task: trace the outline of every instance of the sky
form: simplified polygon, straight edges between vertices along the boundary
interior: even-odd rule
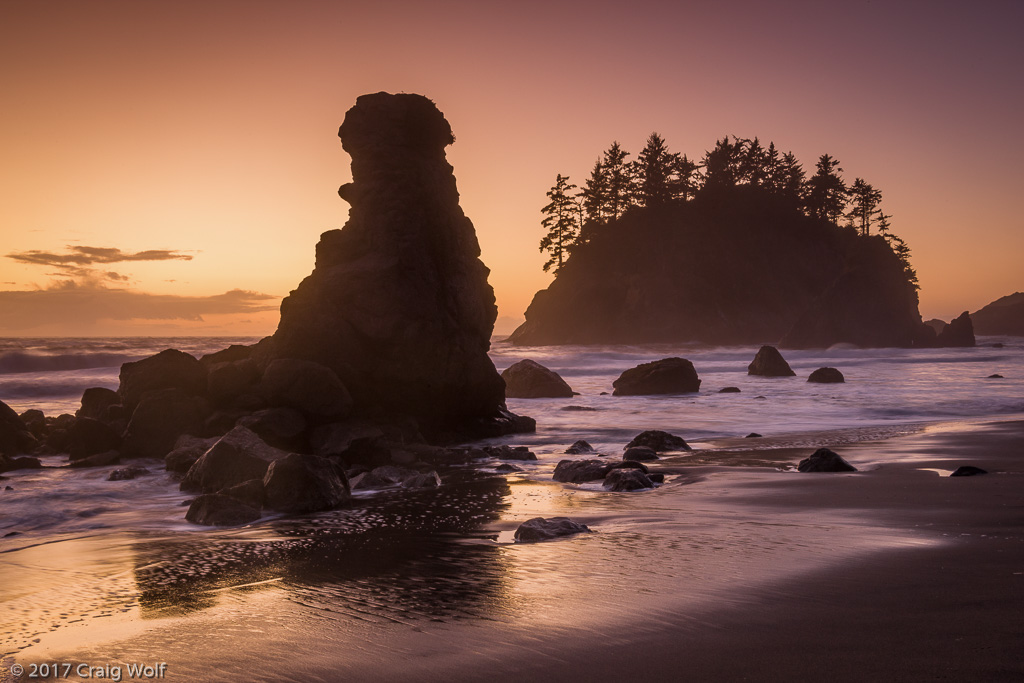
[[[1024,179],[1024,40],[1024,2],[729,2],[413,2],[153,0],[0,0],[0,336],[259,335],[274,332],[280,300],[311,271],[319,233],[345,225],[348,209],[336,189],[352,177],[336,131],[358,95],[377,91],[422,93],[436,102],[458,138],[448,150],[465,211],[475,224],[499,307],[499,331],[508,332],[551,276],[542,271],[540,209],[558,172],[581,184],[601,152],[615,139],[635,155],[651,132],[661,133],[671,149],[698,158],[725,134],[760,139],[794,152],[808,170],[823,152],[838,158],[848,181],[860,176],[883,192],[883,208],[909,246],[920,278],[922,315],[947,319],[1024,288],[1024,213],[1018,207]]]

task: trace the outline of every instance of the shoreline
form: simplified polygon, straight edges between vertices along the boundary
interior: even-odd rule
[[[1014,660],[1024,589],[1024,517],[1020,484],[1024,469],[1024,420],[971,420],[927,425],[910,435],[837,447],[840,453],[863,471],[850,474],[781,473],[769,464],[788,451],[760,450],[769,466],[709,464],[684,466],[687,456],[662,459],[655,467],[687,474],[650,493],[614,494],[515,477],[509,481],[508,508],[480,532],[431,550],[449,558],[467,576],[452,576],[455,617],[429,602],[391,610],[370,605],[356,620],[328,614],[360,606],[352,596],[295,607],[293,579],[268,573],[259,587],[247,575],[205,599],[209,606],[182,615],[126,613],[119,629],[87,623],[49,635],[17,655],[17,659],[145,660],[167,655],[169,679],[230,680],[259,651],[269,680],[332,680],[338,675],[363,679],[477,680],[500,675],[535,680],[637,676],[767,680],[813,675],[838,680],[943,678],[948,670],[956,680],[1021,680],[1024,668]],[[493,543],[486,534],[506,532],[536,513],[577,517],[599,531],[586,537],[528,546]],[[243,649],[203,637],[224,628],[248,631],[234,623],[240,612],[258,620],[278,615]],[[266,536],[271,527],[192,536],[215,549],[218,540]],[[993,474],[951,480],[927,469],[950,469],[975,463]],[[398,599],[415,587],[414,576],[395,578]],[[305,662],[299,674],[290,679],[288,658]],[[136,583],[146,578],[136,557],[132,566]],[[442,573],[435,568],[423,575],[428,583]],[[310,632],[301,621],[325,622]],[[718,456],[757,452],[720,450]],[[195,638],[199,648],[180,645]]]

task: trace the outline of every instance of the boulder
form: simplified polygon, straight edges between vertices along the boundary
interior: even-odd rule
[[[752,432],[745,436],[744,438],[761,438],[762,436],[760,433]]]
[[[776,348],[769,345],[764,345],[759,350],[752,361],[748,366],[748,375],[762,376],[767,377],[778,377],[795,376],[795,373]]]
[[[166,470],[172,472],[187,473],[191,466],[219,439],[215,438],[201,438],[188,435],[183,435],[175,441],[174,449],[167,454],[164,459]]]
[[[585,440],[578,440],[565,450],[566,454],[582,455],[585,454],[587,455],[596,453],[595,449]]]
[[[352,488],[360,490],[386,488],[400,485],[406,480],[419,475],[417,471],[395,466],[385,465],[376,468],[353,479]]]
[[[260,378],[259,368],[252,360],[243,359],[230,362],[223,362],[207,364],[208,370],[207,388],[210,399],[215,405],[228,405],[243,393],[254,393]],[[210,357],[204,355],[203,360]]]
[[[262,509],[265,503],[265,491],[263,479],[251,479],[223,489],[219,493],[236,499],[259,510]]]
[[[610,465],[610,471],[616,469],[637,469],[648,475],[649,473],[649,468],[641,462],[633,460],[622,460],[624,461],[615,462]]]
[[[526,521],[519,526],[514,535],[515,542],[532,542],[545,541],[561,537],[591,532],[588,526],[565,517],[544,518],[538,517]]]
[[[521,467],[508,463],[503,463],[496,466],[495,469],[496,472],[506,473],[513,472],[520,472],[525,471]]]
[[[402,488],[435,488],[440,486],[442,482],[440,477],[436,471],[432,471],[412,476],[402,481]]]
[[[0,401],[0,454],[10,456],[32,452],[38,441],[32,435],[25,424],[14,410],[10,408],[7,404]]]
[[[613,395],[622,396],[690,393],[699,391],[701,382],[692,363],[685,359],[674,357],[642,364],[623,372],[618,379],[613,382]]]
[[[975,335],[972,320],[970,314],[966,311],[946,325],[938,335],[935,341],[936,345],[940,347],[972,347],[976,345]]]
[[[832,450],[825,448],[819,448],[812,455],[805,459],[800,461],[798,468],[798,472],[855,472],[857,469]]]
[[[205,399],[187,394],[179,387],[148,392],[140,401],[134,411],[126,430],[121,450],[125,457],[136,457],[163,458],[173,449],[178,438],[184,434],[197,434],[201,432],[209,409]]]
[[[555,372],[530,359],[525,359],[510,366],[502,372],[501,376],[505,383],[505,398],[570,398],[573,394],[571,387]]]
[[[326,457],[344,457],[351,459],[349,452],[364,453],[377,449],[376,445],[384,439],[384,433],[380,426],[364,421],[351,420],[343,422],[335,422],[315,427],[310,436],[310,444],[313,449],[314,453]]]
[[[595,459],[583,460],[571,460],[565,459],[558,463],[553,473],[553,480],[566,483],[580,483],[603,479],[612,467],[604,461]]]
[[[486,446],[482,449],[488,456],[504,460],[511,460],[530,461],[537,460],[537,456],[525,446],[515,446],[501,445],[499,446]]]
[[[180,486],[182,491],[200,491],[206,493],[212,493],[251,479],[263,479],[271,463],[288,455],[286,452],[272,447],[263,442],[256,434],[243,427],[236,427],[222,437],[200,457],[188,471]]]
[[[651,482],[657,484],[661,484],[665,482],[665,474],[660,472],[656,473],[647,473],[647,476]]]
[[[38,469],[42,467],[41,461],[37,458],[24,456],[25,457],[11,457],[0,454],[0,473],[22,469]]]
[[[948,476],[953,477],[959,477],[974,476],[989,473],[985,470],[975,466],[960,466]]]
[[[683,438],[676,436],[664,431],[658,430],[646,430],[635,437],[625,446],[624,450],[639,446],[646,447],[657,452],[680,451],[688,451],[692,450]]]
[[[213,493],[201,495],[192,501],[186,514],[186,520],[192,523],[209,526],[236,526],[248,524],[259,519],[261,515],[259,510],[235,498],[225,495]]]
[[[626,449],[623,455],[623,460],[634,461],[645,461],[658,460],[659,458],[657,452],[650,448],[645,446],[634,446]]]
[[[185,395],[201,395],[205,393],[207,384],[207,370],[197,359],[189,354],[173,349],[167,349],[153,356],[139,361],[126,363],[121,366],[119,393],[123,403],[130,411],[134,411],[147,392],[172,388],[179,389]]]
[[[741,390],[737,387],[731,386],[729,387],[725,387],[720,389],[718,393],[741,393]]]
[[[71,460],[78,460],[99,453],[112,450],[118,450],[121,445],[122,437],[114,428],[93,418],[79,417],[68,432],[68,447]]]
[[[351,394],[357,410],[362,414],[408,415],[419,419],[424,429],[452,436],[529,428],[529,424],[504,417],[504,384],[487,353],[497,310],[473,226],[459,206],[456,183],[443,149],[454,141],[450,125],[430,100],[419,95],[379,93],[361,96],[347,114],[339,132],[344,149],[352,156],[352,183],[343,186],[338,194],[352,205],[345,227],[321,235],[314,270],[281,304],[281,321],[272,339],[254,352],[254,359],[264,365],[276,359],[301,359],[329,366]]]
[[[613,492],[632,491],[653,488],[654,484],[652,481],[645,473],[638,469],[628,468],[621,468],[610,471],[604,481],[603,487]]]
[[[105,420],[109,406],[121,404],[121,396],[115,391],[102,387],[93,387],[84,390],[81,400],[81,406],[74,415],[79,418],[90,418],[98,420]]]
[[[292,453],[271,462],[263,479],[266,506],[277,511],[295,513],[315,512],[333,509],[348,501],[350,497],[349,483],[344,473],[329,460],[316,455]]]
[[[29,432],[37,439],[44,439],[48,431],[48,428],[45,416],[42,411],[35,409],[31,409],[20,414],[19,418]]]
[[[258,435],[266,442],[277,447],[284,447],[295,442],[305,431],[307,423],[301,412],[292,408],[268,408],[238,419],[237,424],[249,429]]]
[[[311,416],[324,417],[344,418],[351,412],[353,405],[352,398],[345,386],[334,371],[325,365],[310,361],[285,358],[275,360],[268,365],[261,380],[260,387],[261,392],[271,405],[291,407]]]
[[[249,359],[253,352],[253,346],[232,344],[228,348],[212,353],[204,355],[199,359],[201,363],[212,369],[213,366],[223,363],[230,363]]]
[[[132,480],[143,474],[148,474],[149,470],[143,467],[135,466],[131,466],[126,468],[119,468],[112,471],[107,477],[107,481],[121,481]]]
[[[807,381],[814,383],[844,383],[845,379],[842,373],[838,369],[829,367],[822,367],[813,371],[809,376]]]
[[[991,375],[990,375],[986,378],[991,379],[1003,379],[1004,377],[1003,375],[996,373]]]

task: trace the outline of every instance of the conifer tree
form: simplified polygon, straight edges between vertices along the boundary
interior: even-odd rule
[[[705,177],[704,182],[704,188],[729,187],[738,184],[742,176],[741,166],[744,149],[744,141],[734,137],[732,141],[727,136],[721,140],[717,141],[715,146],[711,151],[706,152],[703,163]]]
[[[632,165],[634,172],[637,203],[642,206],[652,206],[665,204],[674,197],[675,177],[679,163],[678,155],[669,152],[663,138],[657,133],[652,133],[647,140],[646,145]]]
[[[632,179],[630,169],[626,161],[629,153],[621,149],[619,144],[616,140],[605,153],[602,162],[603,171],[606,181],[606,199],[605,206],[608,218],[615,219],[622,215],[631,202],[632,192]]]
[[[607,179],[601,158],[595,162],[591,175],[581,192],[582,198],[582,204],[587,220],[601,222],[607,218]]]
[[[860,178],[856,178],[849,190],[849,195],[851,207],[846,215],[852,225],[861,235],[866,236],[870,233],[871,226],[875,220],[875,215],[882,213],[878,207],[882,198],[881,192],[877,190]]]
[[[687,201],[693,198],[701,186],[701,180],[698,164],[689,159],[684,153],[681,157],[677,154],[675,158],[675,167],[673,176],[672,193],[673,198],[677,198]]]
[[[760,143],[756,136],[753,140],[744,141],[743,148],[740,152],[739,169],[739,179],[753,186],[761,187],[767,185],[768,175],[768,156],[767,152]]]
[[[844,169],[838,167],[839,162],[826,153],[819,158],[816,167],[816,173],[804,183],[804,194],[805,208],[808,215],[835,223],[843,213],[847,199],[847,188],[842,178],[837,174]]]
[[[541,225],[547,230],[547,234],[540,240],[540,252],[548,252],[549,258],[542,268],[545,272],[555,265],[555,274],[560,271],[576,243],[579,236],[580,226],[578,221],[579,205],[576,197],[571,193],[577,186],[569,183],[569,177],[557,174],[556,184],[545,194],[551,201],[540,210],[545,215]]]

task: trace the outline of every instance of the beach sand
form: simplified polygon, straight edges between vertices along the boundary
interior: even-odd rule
[[[399,538],[399,545],[340,553],[291,551],[264,563],[240,560],[214,584],[188,578],[161,592],[149,567],[161,564],[179,579],[202,561],[217,564],[218,548],[276,547],[283,541],[253,531],[139,541],[126,560],[95,560],[99,574],[134,578],[136,595],[122,612],[52,630],[5,660],[4,676],[12,662],[167,662],[167,680],[769,680],[1024,680],[1024,421],[936,424],[902,437],[835,446],[860,472],[847,474],[804,474],[779,469],[809,454],[810,448],[766,450],[752,439],[716,443],[717,451],[667,458],[654,466],[670,473],[667,484],[655,491],[612,495],[593,485],[576,487],[512,478],[496,505],[475,510],[485,521],[471,532]],[[519,522],[537,515],[573,517],[588,524],[597,532],[543,544],[516,545],[505,542]],[[950,479],[947,473],[967,463],[989,470],[987,475]],[[35,568],[28,548],[13,555],[29,573]]]

